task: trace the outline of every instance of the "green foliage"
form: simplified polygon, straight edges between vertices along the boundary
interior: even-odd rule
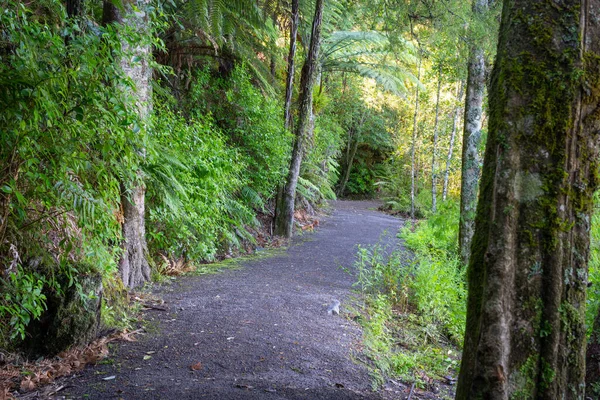
[[[149,152],[148,195],[148,245],[154,254],[160,252],[172,258],[186,257],[190,260],[213,260],[217,252],[230,242],[238,242],[235,230],[244,231],[244,225],[254,223],[254,213],[243,201],[242,190],[246,183],[241,174],[246,165],[236,150],[227,147],[223,136],[209,118],[187,120],[164,105],[155,110],[153,142],[156,149]],[[166,182],[176,182],[179,188],[174,194],[176,198],[172,200],[164,193],[170,189],[162,183],[162,176]],[[176,160],[165,166],[165,154],[170,154]],[[162,169],[168,169],[166,174],[155,166],[162,163]]]
[[[588,335],[590,334],[594,324],[594,321],[600,310],[600,214],[599,210],[600,198],[600,194],[596,193],[594,196],[595,208],[592,218],[591,231],[589,269],[589,275],[588,279],[592,284],[592,286],[588,288],[587,295],[586,320],[586,324],[588,331]]]
[[[333,187],[339,176],[339,170],[337,160],[339,156],[343,131],[338,120],[335,115],[331,113],[330,103],[323,101],[329,104],[316,119],[313,137],[303,161],[301,168],[297,191],[302,196],[314,204],[317,204],[323,200],[336,198]],[[322,94],[321,97],[327,97]]]
[[[357,272],[357,286],[364,297],[368,318],[360,320],[365,329],[364,340],[366,352],[374,363],[373,378],[376,386],[383,383],[386,376],[396,376],[406,381],[415,381],[420,386],[425,386],[424,377],[440,378],[458,367],[457,353],[448,343],[448,338],[455,342],[461,339],[464,328],[465,308],[464,282],[457,264],[445,265],[441,258],[430,256],[426,258],[419,251],[413,260],[402,258],[405,252],[399,251],[387,257],[388,250],[379,245],[367,248],[360,247],[355,265]],[[433,239],[429,233],[421,232],[419,238],[412,238],[414,243]],[[419,248],[430,248],[430,244]]]
[[[3,328],[0,332],[0,342],[5,349],[11,340],[19,339],[21,340],[25,339],[25,331],[27,326],[32,319],[38,319],[46,308],[46,297],[42,291],[47,279],[37,273],[27,273],[22,268],[18,268],[15,272],[10,274],[9,278],[10,282],[4,282],[3,285],[4,292],[0,301],[0,320],[8,321],[9,329]],[[4,337],[5,331],[10,331],[10,337]]]
[[[416,226],[407,225],[402,229],[401,236],[407,245],[414,253],[411,288],[413,301],[418,311],[432,322],[438,326],[440,333],[444,334],[456,344],[461,345],[462,341],[466,317],[466,288],[463,268],[459,261],[457,244],[458,240],[458,226],[459,206],[457,201],[449,200],[441,203],[437,213],[432,215],[426,220],[418,222]]]
[[[120,241],[120,229],[116,216],[120,195],[120,182],[130,182],[137,178],[134,173],[141,159],[138,149],[143,146],[145,128],[138,119],[136,106],[128,88],[132,83],[123,76],[118,59],[129,55],[121,48],[123,41],[139,42],[139,34],[118,26],[99,27],[85,18],[75,21],[67,20],[62,3],[52,0],[41,4],[6,1],[0,16],[0,29],[3,39],[0,55],[0,146],[0,189],[0,260],[5,278],[1,284],[3,294],[0,329],[11,338],[23,338],[24,329],[29,321],[40,316],[44,306],[43,291],[60,292],[70,286],[78,287],[79,276],[98,271],[108,277],[114,273],[119,249],[114,246]],[[22,313],[14,307],[24,307]]]
[[[208,70],[199,71],[190,95],[189,114],[194,117],[199,118],[208,114],[212,116],[214,123],[221,130],[228,145],[237,149],[242,161],[247,168],[246,174],[249,179],[248,186],[265,200],[272,196],[277,186],[287,172],[291,150],[291,135],[283,130],[283,117],[280,104],[276,99],[266,95],[253,85],[245,66],[237,66],[227,78],[211,76]]]

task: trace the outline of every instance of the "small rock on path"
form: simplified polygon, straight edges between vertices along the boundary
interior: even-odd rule
[[[402,220],[374,211],[379,203],[363,201],[335,201],[333,215],[326,217],[317,232],[296,238],[287,252],[271,257],[244,262],[242,269],[225,271],[216,275],[184,277],[159,290],[170,308],[168,312],[149,311],[146,316],[152,329],[137,342],[118,344],[106,364],[89,368],[63,382],[73,386],[60,394],[68,398],[105,399],[216,399],[384,399],[387,393],[371,392],[371,380],[365,367],[352,361],[351,354],[360,343],[361,331],[357,324],[344,318],[344,309],[351,294],[354,277],[341,269],[352,267],[358,245],[374,244],[381,240],[397,244],[395,237]],[[341,316],[328,315],[326,307],[336,300],[341,300]],[[101,378],[113,375],[116,379],[106,380]]]

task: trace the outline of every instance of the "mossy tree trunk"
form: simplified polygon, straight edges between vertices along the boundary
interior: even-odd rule
[[[323,0],[316,0],[315,11],[312,25],[311,38],[306,60],[302,69],[301,75],[298,120],[295,131],[295,138],[290,166],[285,185],[282,191],[282,196],[278,199],[275,220],[275,234],[289,238],[292,234],[296,190],[304,149],[305,142],[312,128],[311,123],[313,97],[312,93],[316,75],[320,44],[321,29],[323,14]]]
[[[449,177],[451,161],[453,156],[453,152],[457,129],[458,121],[459,121],[461,106],[457,105],[454,113],[452,129],[449,147],[447,155],[445,172],[444,177],[442,199],[446,200],[448,191]],[[463,98],[464,86],[462,79],[459,84],[457,96],[457,101],[459,105]]]
[[[119,269],[123,283],[126,287],[131,288],[139,286],[150,280],[150,269],[147,259],[147,248],[145,234],[145,188],[141,172],[138,172],[138,181],[129,185],[121,184],[121,203],[123,211],[123,222],[122,226],[123,238],[123,253],[119,262]],[[151,47],[149,42],[134,45],[125,40],[122,44],[122,49],[125,55],[121,59],[121,67],[126,76],[134,83],[134,95],[140,122],[146,121],[151,109],[151,69],[148,64],[151,56]],[[145,36],[149,28],[149,17],[144,6],[149,5],[150,0],[129,1],[123,1],[122,7],[117,7],[111,2],[105,1],[103,23],[116,23],[126,25],[131,29]],[[143,153],[145,149],[139,149]]]
[[[474,224],[480,169],[480,160],[478,154],[481,138],[483,103],[485,84],[485,63],[484,50],[479,42],[475,41],[471,46],[469,51],[468,72],[465,105],[463,142],[462,155],[460,216],[459,235],[459,247],[462,264],[467,265],[469,260],[471,243],[474,230]],[[473,18],[478,18],[488,10],[488,0],[473,0]]]
[[[505,0],[497,56],[490,89],[489,135],[486,149],[471,257],[468,269],[468,298],[467,327],[456,399],[583,399],[585,370],[585,310],[590,234],[590,217],[593,206],[593,194],[597,186],[600,78],[600,0],[550,2],[539,0]]]
[[[442,68],[440,64],[438,72],[438,81],[437,90],[436,105],[435,118],[433,139],[432,158],[432,211],[435,212],[437,211],[437,186],[436,163],[436,156],[438,136],[439,118],[440,92],[441,88],[442,74]]]

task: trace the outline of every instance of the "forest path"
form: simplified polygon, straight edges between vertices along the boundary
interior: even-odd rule
[[[296,238],[288,250],[267,258],[243,261],[242,268],[208,276],[186,276],[157,289],[166,302],[169,312],[152,311],[146,312],[150,332],[136,342],[120,343],[114,348],[107,363],[86,369],[61,383],[74,386],[60,393],[67,398],[108,399],[312,399],[381,399],[392,393],[375,393],[371,391],[371,380],[365,367],[352,361],[352,353],[360,344],[361,331],[357,324],[343,317],[344,311],[352,292],[353,277],[342,269],[352,267],[358,244],[373,244],[382,241],[397,244],[395,236],[403,221],[374,210],[378,203],[365,201],[335,201],[333,213],[325,218],[316,232]],[[336,299],[341,301],[341,316],[327,315],[327,307]],[[116,376],[109,381],[102,378]]]

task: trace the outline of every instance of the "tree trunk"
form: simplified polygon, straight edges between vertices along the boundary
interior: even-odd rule
[[[70,18],[75,18],[83,16],[84,12],[83,7],[83,0],[67,0],[66,2],[66,6],[67,16]]]
[[[311,127],[312,103],[313,98],[312,93],[315,80],[320,44],[321,25],[323,14],[323,0],[317,0],[313,20],[310,44],[308,54],[301,73],[301,90],[299,100],[299,109],[298,122],[296,127],[295,138],[290,167],[283,193],[277,204],[277,209],[275,221],[275,234],[289,238],[292,234],[296,188],[303,156],[304,147],[304,143],[310,133]]]
[[[415,219],[415,181],[416,177],[415,162],[416,140],[417,136],[417,123],[419,107],[419,87],[417,83],[415,94],[415,107],[413,121],[413,127],[411,149],[411,209],[410,211],[411,219]],[[420,81],[421,65],[421,55],[419,52],[418,71],[417,80]]]
[[[124,221],[122,226],[123,238],[123,253],[119,262],[119,269],[124,285],[130,289],[141,285],[150,280],[150,269],[147,259],[147,248],[145,234],[145,187],[142,180],[141,172],[138,172],[139,180],[128,187],[121,185],[121,196]],[[122,49],[126,56],[122,57],[120,64],[125,74],[135,85],[135,97],[140,121],[143,123],[147,118],[151,108],[151,70],[149,66],[149,59],[151,55],[151,48],[149,44],[140,44],[134,47],[125,40],[122,44]],[[133,9],[133,1],[123,1],[123,8],[120,9],[107,0],[104,5],[103,23],[117,23],[129,26],[133,30],[144,33],[148,32],[148,16],[144,6],[149,4],[149,0],[140,1],[136,2],[136,10]],[[134,56],[140,59],[133,63]]]
[[[489,135],[486,149],[468,277],[467,327],[456,399],[583,399],[585,370],[585,311],[590,223],[594,192],[597,186],[600,91],[600,0],[553,2],[521,0],[505,0],[497,56],[490,89]]]
[[[276,39],[274,38],[271,44],[272,48],[271,50],[270,65],[270,70],[271,83],[274,87],[276,83],[276,65],[277,67],[276,58],[277,57],[276,50]],[[277,28],[277,21],[276,4],[273,8],[271,15],[271,20],[275,28]]]
[[[284,112],[284,127],[286,130],[290,129],[291,113],[291,105],[293,90],[293,82],[295,66],[294,58],[295,58],[298,29],[299,19],[299,0],[292,0],[290,35],[290,44],[288,58],[288,64],[286,82],[286,90]]]
[[[443,187],[443,200],[446,200],[447,196],[449,180],[449,176],[450,166],[453,154],[453,150],[457,129],[461,106],[459,105],[462,100],[464,88],[462,79],[459,85],[457,96],[457,101],[458,103],[455,109],[453,120],[452,130],[446,163],[446,167],[445,171]]]
[[[468,67],[467,90],[465,105],[464,127],[462,157],[461,193],[459,236],[460,257],[464,266],[469,262],[471,242],[474,230],[474,223],[477,201],[478,185],[480,170],[480,160],[478,154],[481,139],[482,111],[485,83],[485,64],[484,51],[480,44],[474,42],[470,48]],[[473,13],[475,19],[488,10],[488,0],[475,0],[473,4]]]
[[[442,74],[442,69],[439,65],[436,104],[435,118],[434,129],[433,144],[432,157],[432,211],[435,213],[437,210],[437,206],[436,187],[437,183],[436,168],[436,152],[438,136],[439,116],[440,95]]]
[[[338,191],[338,196],[343,196],[347,182],[348,182],[351,170],[353,163],[357,150],[359,143],[358,136],[352,144],[350,153],[347,159],[346,167],[343,178]]]

